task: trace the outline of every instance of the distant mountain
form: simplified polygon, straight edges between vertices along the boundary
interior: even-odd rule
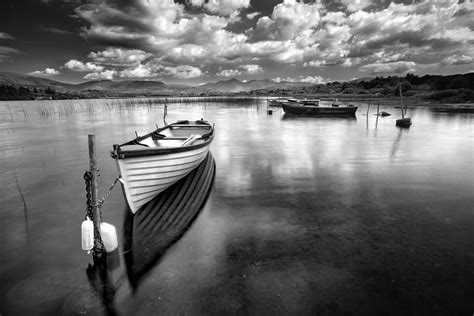
[[[74,85],[69,84],[60,82],[54,80],[27,75],[24,75],[11,72],[0,72],[0,85],[7,85],[15,87],[19,87],[21,86],[30,88],[34,87],[43,89],[48,87],[58,89],[63,89]]]
[[[239,79],[231,78],[233,79],[223,81],[219,81],[214,83],[209,83],[196,87],[203,90],[208,90],[221,92],[225,92],[229,93],[243,91],[248,91],[248,87],[245,83],[238,80]]]
[[[312,83],[304,82],[286,82],[288,81],[276,82],[270,79],[256,80],[252,80],[245,82],[243,82],[235,78],[233,78],[228,80],[220,81],[213,83],[209,83],[199,86],[200,89],[208,90],[212,91],[232,93],[237,92],[246,92],[254,90],[269,89],[288,89],[298,87],[302,87],[314,85]]]
[[[95,90],[102,91],[125,92],[144,92],[160,90],[167,89],[167,85],[162,82],[156,81],[120,81],[102,80],[100,81],[91,81],[75,85],[71,87],[74,91]]]
[[[178,88],[176,85],[167,86],[165,83],[157,81],[138,81],[134,80],[118,81],[105,80],[95,81],[90,81],[78,84],[69,84],[49,79],[9,72],[0,72],[0,85],[12,86],[16,88],[21,87],[43,89],[50,88],[60,92],[66,92],[77,93],[95,91],[119,95],[122,94],[164,94],[169,93]]]
[[[257,80],[252,80],[245,82],[239,80],[235,78],[202,85],[197,87],[178,84],[168,84],[158,81],[130,80],[117,81],[107,80],[89,81],[78,84],[69,84],[49,79],[7,72],[0,72],[0,85],[8,85],[17,88],[21,87],[45,89],[49,87],[61,92],[66,92],[77,93],[94,91],[116,95],[125,94],[140,94],[149,95],[182,93],[187,94],[206,93],[227,93],[248,92],[253,90],[272,89],[288,89],[300,87],[311,86],[311,83],[303,82],[275,82],[269,79]]]

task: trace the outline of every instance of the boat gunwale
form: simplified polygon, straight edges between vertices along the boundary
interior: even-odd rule
[[[154,156],[191,151],[208,146],[212,141],[214,137],[214,127],[207,122],[203,121],[194,121],[197,122],[203,122],[190,125],[191,122],[185,123],[179,121],[168,125],[162,128],[159,128],[149,133],[122,144],[114,144],[111,153],[112,158],[117,159],[138,158],[136,157]],[[209,128],[209,132],[200,136],[205,142],[193,145],[174,147],[148,147],[141,149],[126,150],[122,149],[122,146],[133,145],[139,145],[138,143],[144,139],[160,133],[162,131],[173,127],[177,127],[204,128]]]

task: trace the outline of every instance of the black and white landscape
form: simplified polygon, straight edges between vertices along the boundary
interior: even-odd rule
[[[470,0],[38,0],[0,0],[0,244],[0,315],[472,315],[474,311],[474,163],[473,159],[474,93],[474,2]]]

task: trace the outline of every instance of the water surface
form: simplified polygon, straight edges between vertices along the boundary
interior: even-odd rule
[[[286,117],[278,108],[269,116],[264,100],[247,105],[201,102],[168,105],[167,121],[203,118],[215,124],[216,137],[210,148],[217,167],[214,186],[206,205],[187,232],[155,264],[134,291],[124,275],[123,265],[110,273],[114,294],[110,303],[119,315],[176,314],[373,314],[423,314],[472,313],[474,289],[474,221],[473,116],[436,114],[426,108],[408,109],[414,123],[408,130],[395,127],[400,109],[388,106],[381,109],[394,115],[377,119],[374,109],[361,104],[355,118],[310,118]],[[0,238],[3,248],[0,264],[0,314],[70,314],[74,312],[105,313],[86,274],[91,257],[80,250],[80,226],[85,214],[85,186],[82,173],[88,168],[87,134],[95,133],[97,141],[100,195],[104,194],[117,175],[115,164],[108,154],[113,144],[123,142],[163,125],[163,102],[130,102],[122,100],[81,100],[77,101],[0,102],[1,151],[0,156]],[[120,188],[115,188],[104,203],[103,219],[116,226],[122,241],[126,207]]]

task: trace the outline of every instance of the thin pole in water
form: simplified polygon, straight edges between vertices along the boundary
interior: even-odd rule
[[[375,129],[377,129],[379,116],[379,100],[377,103],[377,113],[376,122]]]
[[[366,127],[368,130],[368,121],[369,115],[368,117],[369,113],[370,105],[370,100],[369,98],[368,104],[366,116]]]
[[[88,134],[89,159],[91,176],[91,201],[93,213],[94,232],[94,236],[100,236],[100,228],[101,218],[100,211],[98,205],[98,188],[97,184],[98,170],[97,166],[96,153],[95,134]],[[95,254],[101,253],[102,249],[101,244],[101,240],[98,238],[94,238],[94,247],[96,251],[92,252]]]
[[[401,82],[399,85],[399,90],[401,102],[401,110],[402,114],[402,118],[403,120],[406,113],[406,109],[405,111],[404,107],[402,93]]]

